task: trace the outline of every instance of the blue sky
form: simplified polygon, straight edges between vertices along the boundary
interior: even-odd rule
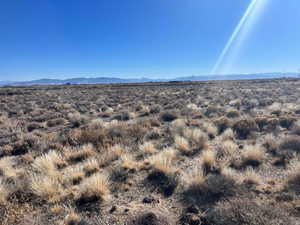
[[[8,0],[0,0],[0,80],[26,80],[42,78],[57,78],[109,76],[122,77],[170,77],[209,74],[236,26],[250,4],[250,0],[85,0]],[[239,49],[238,57],[233,61],[230,69],[225,73],[241,73],[298,71],[300,67],[300,0],[271,0]]]

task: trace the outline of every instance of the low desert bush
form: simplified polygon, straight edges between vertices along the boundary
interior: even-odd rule
[[[263,145],[266,149],[268,153],[269,152],[273,154],[274,155],[276,155],[278,152],[279,145],[278,140],[278,138],[271,134],[267,134],[264,138]]]
[[[171,196],[175,190],[178,184],[178,178],[176,169],[172,167],[172,157],[168,157],[168,154],[157,154],[151,158],[150,162],[152,166],[152,169],[148,175],[147,180],[148,181],[162,193],[167,197]]]
[[[9,185],[3,180],[4,179],[0,177],[0,208],[1,206],[1,205],[5,205],[7,201],[7,199],[10,194],[10,190]]]
[[[237,144],[234,142],[230,140],[225,140],[225,141],[218,144],[217,149],[217,154],[218,158],[230,158],[233,154],[237,152],[238,148]]]
[[[188,184],[187,188],[183,191],[182,195],[182,199],[184,203],[189,204],[193,204],[197,205],[202,206],[213,204],[221,200],[224,200],[230,197],[235,196],[238,192],[239,186],[235,180],[228,176],[221,174],[212,174],[203,179],[199,176],[194,178],[192,177]]]
[[[167,112],[162,112],[160,115],[160,119],[164,122],[171,122],[177,119],[178,117],[177,112],[173,111],[165,111]]]
[[[190,150],[191,155],[195,154],[202,150],[207,148],[208,142],[208,137],[206,133],[197,128],[185,128],[183,132],[183,136],[189,141],[191,148],[191,152]]]
[[[247,139],[254,131],[258,131],[258,127],[256,123],[253,119],[249,118],[244,118],[239,120],[238,120],[234,123],[233,128],[233,129],[236,133],[238,138],[241,139]]]
[[[63,125],[66,123],[66,120],[62,118],[56,118],[58,119],[54,119],[47,121],[46,125],[49,127],[53,127]]]
[[[132,225],[170,225],[174,224],[174,219],[169,216],[169,213],[165,212],[162,213],[162,212],[155,210],[156,211],[150,210],[143,210],[134,212],[133,217],[132,215],[128,223],[125,224]]]
[[[226,117],[231,118],[236,118],[240,116],[240,114],[238,110],[235,109],[231,109],[226,112]]]
[[[206,174],[214,172],[217,172],[217,163],[216,152],[213,150],[204,150],[203,152],[202,150],[200,157],[200,161],[204,171]]]
[[[50,202],[56,202],[60,201],[63,194],[63,187],[59,180],[61,178],[58,174],[57,177],[51,176],[53,177],[38,175],[32,175],[31,180],[31,191],[38,196]]]
[[[88,119],[87,117],[83,115],[78,112],[74,113],[69,113],[67,117],[68,117],[68,119],[74,128],[75,127],[79,127],[87,123]]]
[[[239,182],[243,184],[250,185],[258,185],[262,183],[262,179],[260,175],[256,173],[254,169],[252,168],[247,168],[245,172],[238,174],[240,175],[240,179]]]
[[[265,158],[266,156],[264,151],[261,146],[257,145],[246,145],[244,148],[242,155],[242,166],[244,167],[251,166],[256,167],[260,165]]]
[[[74,149],[70,149],[70,150],[65,152],[67,160],[71,163],[76,163],[81,162],[85,160],[90,157],[95,156],[96,156],[96,151],[95,153],[94,148],[91,144],[87,144],[80,147]]]
[[[292,117],[288,116],[286,117],[281,117],[279,118],[279,122],[280,126],[286,128],[286,129],[290,129],[297,120],[295,117]]]
[[[292,225],[293,223],[289,214],[286,209],[278,205],[271,204],[267,201],[263,201],[252,199],[245,199],[235,198],[228,201],[223,201],[219,203],[212,209],[208,210],[203,220],[204,224],[211,225],[268,225]]]
[[[221,117],[217,119],[216,118],[215,123],[218,129],[220,135],[222,133],[227,129],[231,127],[231,123],[230,119],[229,119],[226,117]]]
[[[279,150],[282,151],[290,151],[298,153],[300,152],[300,140],[298,136],[286,136],[288,137],[284,137],[282,141],[280,142],[279,146]]]
[[[78,185],[76,189],[75,196],[76,204],[79,206],[84,205],[86,204],[100,201],[100,202],[104,201],[108,199],[110,195],[109,182],[108,176],[105,174],[96,173],[89,177],[85,179]]]
[[[191,153],[192,150],[190,146],[188,141],[183,137],[179,136],[175,136],[175,147],[179,150],[183,152],[183,154],[187,154]]]
[[[155,146],[152,142],[146,142],[143,144],[139,146],[140,150],[146,154],[153,154],[158,152],[158,151]]]
[[[43,128],[42,124],[35,122],[31,122],[33,123],[29,123],[27,126],[28,133],[29,132],[31,132],[35,130]]]

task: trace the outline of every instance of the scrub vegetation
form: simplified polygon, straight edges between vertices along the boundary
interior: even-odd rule
[[[300,223],[300,131],[300,81],[296,79],[275,79],[267,80],[150,83],[136,84],[115,84],[5,87],[0,88],[0,225],[41,225],[45,224],[62,225],[103,225],[108,224],[147,225],[292,225]]]

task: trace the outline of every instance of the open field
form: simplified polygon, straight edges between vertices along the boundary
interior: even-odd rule
[[[116,224],[139,225],[295,225],[300,223],[300,79],[275,79],[269,80],[196,82],[180,82],[133,84],[6,87],[0,88],[0,225],[112,225]]]

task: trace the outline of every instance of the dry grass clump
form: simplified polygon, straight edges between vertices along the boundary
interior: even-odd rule
[[[11,191],[8,184],[3,180],[4,179],[0,177],[0,205],[5,205],[7,201],[8,196],[10,195]]]
[[[79,216],[81,215],[79,215],[73,211],[74,212],[69,213],[63,222],[63,224],[61,225],[78,225],[82,224],[82,218]]]
[[[226,117],[221,117],[219,118],[214,121],[218,129],[220,135],[221,134],[225,131],[225,130],[230,128],[231,127],[231,123],[233,123]]]
[[[262,179],[260,175],[256,173],[254,169],[252,168],[247,168],[245,172],[239,174],[240,176],[239,182],[247,185],[258,185],[262,183]]]
[[[44,174],[54,174],[58,171],[57,170],[65,166],[66,164],[66,163],[62,155],[56,151],[52,150],[53,151],[49,151],[48,153],[36,158],[33,163],[32,166],[41,173]]]
[[[280,150],[289,151],[295,152],[298,153],[300,152],[300,141],[299,137],[295,136],[290,136],[286,137],[280,142],[279,147]]]
[[[77,205],[84,205],[91,202],[102,201],[108,200],[109,196],[110,198],[109,180],[108,176],[105,174],[96,173],[89,177],[85,179],[77,186],[75,194],[75,199],[77,203]]]
[[[163,193],[166,197],[171,196],[175,190],[178,184],[177,170],[172,166],[172,159],[171,152],[174,151],[173,149],[171,150],[167,150],[166,153],[161,153],[156,155],[152,157],[150,161],[152,168],[151,172],[148,174],[147,179],[153,186],[159,189],[159,192]]]
[[[230,128],[226,129],[218,138],[220,138],[218,139],[223,141],[230,140],[234,140],[234,131]]]
[[[217,136],[218,134],[218,129],[214,124],[209,122],[206,122],[202,124],[203,128],[203,129],[208,135],[211,139]]]
[[[131,155],[127,154],[125,154],[121,156],[121,162],[122,162],[121,164],[122,168],[133,171],[137,170],[138,166],[138,164]]]
[[[292,129],[291,129],[293,134],[296,135],[300,135],[300,121],[299,120],[293,124]]]
[[[251,166],[256,167],[260,165],[265,158],[266,157],[265,153],[263,149],[260,145],[246,145],[244,148],[242,155],[242,166],[247,167],[247,166]]]
[[[83,180],[85,176],[85,172],[84,172],[82,164],[77,166],[67,167],[67,168],[63,170],[63,176],[62,178],[64,182],[64,184],[69,185],[77,185]]]
[[[209,149],[209,150],[202,151],[200,157],[200,161],[205,173],[217,172],[217,163],[216,152],[213,150]]]
[[[57,177],[53,177],[38,175],[33,175],[31,178],[31,184],[30,182],[32,192],[38,196],[50,202],[56,202],[60,201],[63,194],[63,187],[59,180],[61,178]]]
[[[289,214],[286,209],[278,205],[274,205],[267,201],[262,201],[254,199],[247,199],[235,198],[228,201],[223,201],[219,203],[212,209],[208,210],[204,218],[205,224],[214,225],[252,225],[290,225],[294,224]]]
[[[86,159],[90,157],[96,156],[96,151],[95,153],[93,146],[90,144],[86,144],[88,145],[84,145],[79,148],[74,149],[70,149],[70,150],[65,152],[67,160],[71,163],[76,163],[81,162]]]
[[[158,151],[155,147],[155,145],[151,142],[146,142],[143,144],[139,146],[141,147],[139,147],[141,151],[147,154],[147,153],[149,154],[153,154],[158,153]]]
[[[99,168],[99,163],[97,159],[93,158],[90,158],[86,160],[82,163],[83,172],[84,171],[86,176],[90,176],[95,173],[98,172]]]
[[[192,153],[190,152],[192,151],[188,141],[183,137],[179,136],[175,136],[175,141],[174,139],[175,145],[175,147],[179,150],[186,154]]]
[[[218,148],[217,146],[218,151],[217,154],[219,158],[229,158],[237,152],[238,148],[237,144],[234,142],[230,140],[227,140],[219,144]]]
[[[297,195],[300,194],[300,164],[299,160],[297,160],[292,162],[288,171],[288,173],[284,183],[284,188],[285,190],[293,192],[297,194]]]
[[[68,119],[71,123],[73,126],[74,127],[80,127],[82,125],[86,124],[88,119],[87,118],[87,117],[83,115],[78,112],[74,113],[70,113],[67,115]]]
[[[183,135],[191,144],[191,154],[193,154],[197,153],[202,150],[207,148],[208,142],[208,138],[206,134],[202,131],[200,129],[194,128],[187,128],[183,130]]]
[[[125,154],[125,148],[122,146],[118,144],[113,146],[112,146],[104,150],[104,152],[98,157],[99,165],[100,167],[104,167],[108,165],[110,163],[120,158],[121,156],[121,155]]]
[[[263,146],[267,149],[266,150],[274,155],[276,155],[278,152],[279,145],[278,140],[279,139],[272,134],[267,134],[264,138]]]
[[[232,177],[229,177],[222,174],[212,174],[207,176],[204,180],[201,177],[201,175],[194,178],[191,178],[192,180],[188,182],[188,186],[185,189],[182,194],[182,201],[186,204],[193,204],[198,205],[201,207],[207,205],[213,204],[221,200],[223,200],[238,194],[239,185],[238,185],[236,180],[232,179]]]

